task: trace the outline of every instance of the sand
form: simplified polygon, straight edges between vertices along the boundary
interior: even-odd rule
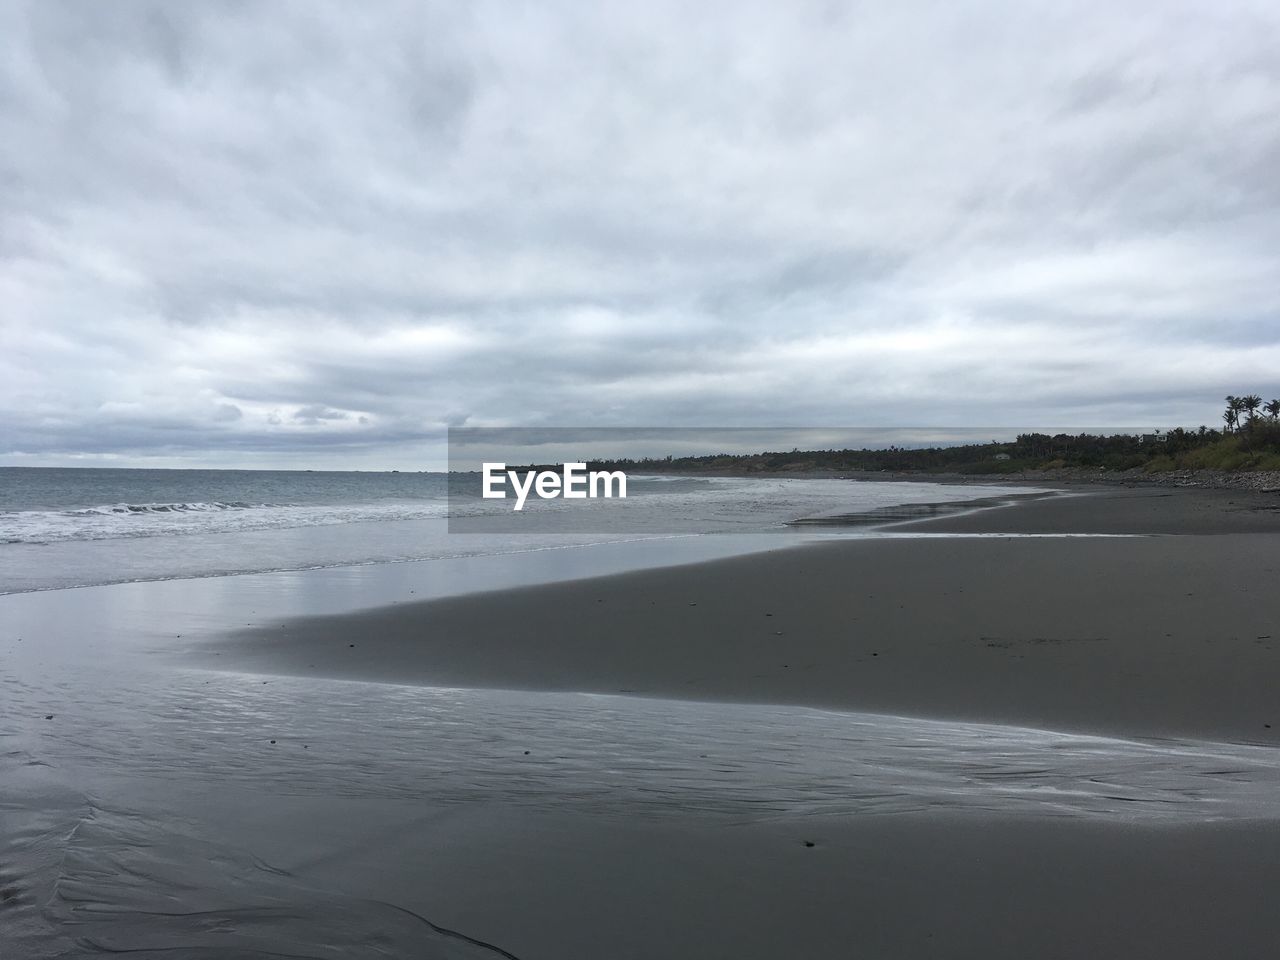
[[[209,648],[254,671],[441,685],[588,691],[668,697],[798,704],[928,717],[984,720],[1124,736],[1180,736],[1249,742],[1280,743],[1280,599],[1280,533],[1090,538],[929,538],[845,540],[706,563],[384,608],[358,614],[270,623]],[[1130,510],[1133,529],[1237,529],[1232,497],[1142,490],[1045,501],[894,528],[925,533],[968,527],[1124,533],[1123,512]],[[1276,513],[1267,511],[1259,522],[1269,530]]]
[[[1189,490],[1104,488],[891,528],[925,537],[842,540],[713,562],[384,608],[351,615],[269,622],[205,649],[252,671],[415,684],[624,693],[635,696],[791,704],[1146,738],[1175,737],[1272,745],[1280,741],[1280,516],[1274,496]],[[441,834],[397,839],[436,867],[407,875],[376,851],[343,871],[354,888],[402,895],[411,886],[436,921],[473,932],[525,958],[1006,957],[1268,957],[1280,935],[1272,894],[1280,885],[1280,818],[1156,827],[1138,817],[1105,821],[937,811],[878,817],[763,818],[729,825],[688,817],[614,820],[476,804]],[[936,537],[947,533],[1144,535],[1100,538]]]
[[[1244,533],[1280,533],[1280,493],[1232,490],[1154,486],[1100,486],[1092,484],[1071,484],[1064,486],[1065,496],[1027,499],[1011,507],[940,518],[918,528],[935,532],[1068,533],[1076,532],[1185,535]]]
[[[658,704],[661,731],[675,731],[677,709],[720,700],[1002,724],[1142,740],[1157,751],[1170,737],[1208,763],[1207,789],[1258,774],[1280,729],[1280,514],[1264,495],[1114,488],[893,527],[897,537],[844,539],[709,562],[313,617],[272,618],[264,577],[87,592],[99,604],[121,603],[141,625],[158,597],[171,619],[192,590],[231,606],[252,597],[251,626],[211,638],[188,622],[188,638],[98,639],[68,591],[62,645],[21,651],[50,676],[10,689],[29,702],[16,744],[48,745],[58,763],[14,765],[1,808],[3,881],[15,890],[9,930],[31,929],[25,956],[64,956],[66,931],[121,949],[169,943],[153,956],[181,956],[193,944],[252,942],[273,955],[450,957],[513,956],[525,960],[672,960],[859,957],[1130,958],[1270,957],[1280,939],[1280,802],[1215,822],[1185,793],[1168,812],[1156,793],[1132,797],[1120,769],[1087,785],[1111,803],[1095,816],[1031,788],[1017,805],[995,790],[988,805],[949,803],[946,790],[893,796],[893,766],[869,779],[886,797],[841,815],[777,809],[733,777],[756,752],[790,776],[810,769],[754,733],[731,756],[664,746],[636,716],[624,751],[607,725],[567,742],[560,727],[532,709],[547,690],[626,694],[625,703]],[[475,706],[453,707],[463,726],[441,727],[416,686],[533,691],[485,701],[512,704],[501,727]],[[65,702],[64,674],[90,648],[102,675],[101,730]],[[997,755],[972,777],[1040,785],[1027,753]],[[60,889],[72,927],[46,929],[37,904]],[[148,777],[122,784],[109,757],[116,744],[125,770],[144,762]],[[1144,534],[1107,537],[936,536],[957,533]],[[468,766],[469,744],[499,758],[499,765]],[[302,597],[329,581],[291,575]],[[1215,758],[1243,750],[1253,773]],[[60,852],[67,822],[84,851]],[[522,704],[530,705],[529,744],[518,738]],[[713,773],[724,778],[723,797],[699,787]],[[1044,765],[1071,739],[1051,733]],[[444,736],[449,744],[424,743],[415,722]],[[190,889],[172,883],[200,863]],[[580,771],[564,783],[537,771]],[[28,599],[32,611],[59,598]]]
[[[429,845],[436,870],[421,891],[437,919],[459,929],[478,930],[522,958],[607,958],[611,960],[817,958],[986,958],[1074,960],[1085,957],[1166,958],[1269,957],[1280,929],[1273,907],[1280,833],[1253,825],[1231,824],[1151,830],[1122,825],[916,815],[878,819],[707,826],[604,822],[561,817],[501,817],[488,810],[457,829],[444,849]],[[388,891],[404,888],[370,857],[366,876],[379,876]]]

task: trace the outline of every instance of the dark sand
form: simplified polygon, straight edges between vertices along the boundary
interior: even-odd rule
[[[1280,831],[1247,824],[1195,826],[1164,830],[1054,820],[1030,821],[912,815],[853,820],[679,827],[663,824],[595,822],[563,817],[505,819],[482,810],[471,823],[456,823],[448,844],[420,844],[434,866],[416,888],[438,923],[483,934],[525,960],[777,960],[781,958],[944,958],[1067,960],[1086,958],[1270,958],[1280,933],[1274,902],[1280,855]],[[403,878],[387,871],[375,853],[362,874],[393,896]]]
[[[1144,486],[1124,487],[1077,484],[1067,486],[1064,497],[1028,498],[1008,507],[939,518],[917,528],[934,532],[1069,533],[1084,532],[1107,533],[1191,535],[1239,533],[1280,533],[1280,494],[1238,490]]]
[[[955,539],[847,540],[710,563],[267,625],[224,640],[205,663],[267,673],[371,679],[395,683],[616,692],[667,697],[789,703],[941,718],[962,718],[1131,737],[1182,737],[1277,744],[1280,737],[1280,516],[1269,496],[1149,489],[1101,491],[896,527],[921,533],[961,531],[1184,534],[1126,539]],[[1271,957],[1280,941],[1280,797],[1274,819],[1154,827],[1141,822],[933,813],[845,818],[811,817],[728,824],[679,815],[645,823],[529,812],[478,802],[441,829],[405,833],[344,860],[341,879],[356,896],[384,896],[531,960],[585,958]]]
[[[1246,514],[1234,510],[1235,495],[1138,490],[1042,501],[893,528],[927,533],[962,526],[1025,532],[1081,532],[1192,528],[1204,535],[1077,539],[955,538],[845,540],[707,563],[385,608],[346,616],[295,620],[251,630],[211,649],[249,670],[437,685],[566,690],[797,704],[940,718],[962,718],[1125,736],[1175,736],[1280,744],[1280,533],[1209,533],[1236,529],[1240,516],[1255,516],[1266,530],[1278,525],[1275,511]]]

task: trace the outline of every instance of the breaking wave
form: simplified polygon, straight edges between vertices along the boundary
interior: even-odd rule
[[[113,515],[124,514],[193,512],[251,509],[256,507],[269,508],[270,504],[255,504],[244,502],[214,502],[149,503],[137,504],[126,503],[91,507],[77,510],[64,511],[66,515],[75,516]]]
[[[0,542],[12,544],[44,544],[71,541],[83,541],[290,528],[372,521],[432,518],[446,516],[446,504],[443,499],[411,502],[384,502],[341,504],[280,504],[227,500],[108,504],[62,510],[0,511]]]

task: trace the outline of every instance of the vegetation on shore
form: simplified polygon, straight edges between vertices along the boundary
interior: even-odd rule
[[[1176,428],[1151,434],[1077,435],[1020,434],[1014,441],[912,449],[906,448],[791,451],[593,462],[592,469],[625,469],[633,472],[722,473],[834,472],[845,473],[876,471],[981,474],[1012,474],[1030,470],[1085,469],[1112,471],[1139,469],[1153,473],[1181,470],[1280,471],[1280,399],[1263,403],[1256,394],[1243,397],[1228,396],[1222,430],[1201,426],[1197,429]]]

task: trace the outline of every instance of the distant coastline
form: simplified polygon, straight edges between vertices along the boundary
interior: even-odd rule
[[[591,461],[590,468],[682,475],[753,475],[846,477],[852,479],[1012,479],[1048,482],[1142,482],[1210,487],[1280,490],[1280,402],[1265,405],[1268,416],[1257,416],[1255,408],[1240,407],[1237,398],[1230,397],[1223,430],[1200,428],[1109,435],[1022,433],[1013,441],[921,447],[765,451],[747,454],[716,453],[696,456]]]
[[[789,479],[844,479],[856,481],[905,482],[981,485],[993,483],[1026,485],[1161,486],[1280,493],[1280,470],[1196,470],[1180,469],[1153,471],[1137,467],[1121,470],[1081,467],[1053,467],[1049,468],[1028,468],[1009,473],[991,474],[919,470],[853,470],[797,469],[763,470],[749,473],[732,469],[687,470],[666,468],[661,473],[674,476],[765,476]]]

